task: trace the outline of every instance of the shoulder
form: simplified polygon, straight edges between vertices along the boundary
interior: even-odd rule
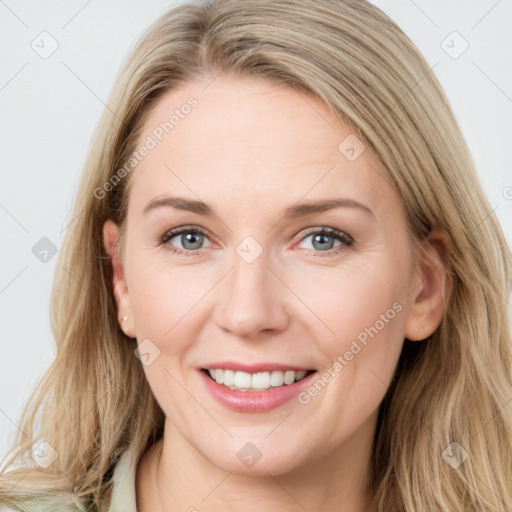
[[[22,509],[15,508],[0,504],[0,512],[47,512],[51,510],[53,512],[85,512],[86,508],[77,503],[73,506],[64,505],[57,499],[47,497],[49,498],[35,499],[28,500],[21,505]]]
[[[108,512],[136,512],[135,481],[135,477],[137,462],[137,458],[132,448],[128,447],[121,454],[118,459],[112,474],[112,492]],[[87,508],[80,500],[74,499],[64,499],[58,496],[46,496],[44,497],[33,497],[16,503],[16,507],[22,508],[15,508],[10,505],[0,503],[0,512],[87,512]]]

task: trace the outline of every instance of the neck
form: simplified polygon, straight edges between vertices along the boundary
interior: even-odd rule
[[[234,512],[242,509],[247,512],[254,512],[279,508],[280,512],[295,512],[300,509],[307,510],[335,510],[357,512],[371,512],[370,495],[367,487],[372,445],[376,424],[376,416],[372,416],[350,439],[326,455],[314,459],[283,474],[272,474],[268,472],[260,477],[226,471],[214,465],[183,438],[170,422],[166,421],[163,438],[149,449],[142,457],[136,472],[137,512],[174,512],[178,510],[190,512],[200,512],[207,509],[212,512]]]

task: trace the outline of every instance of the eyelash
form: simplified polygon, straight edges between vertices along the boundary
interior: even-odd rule
[[[305,239],[312,235],[327,235],[341,242],[342,245],[325,251],[311,250],[315,256],[323,257],[336,255],[342,251],[353,245],[354,240],[350,235],[332,228],[324,227],[320,229],[313,229],[306,232],[300,240],[299,243]],[[158,246],[166,244],[173,238],[184,233],[191,233],[203,235],[209,237],[209,233],[205,230],[189,226],[184,226],[166,232],[158,241]],[[183,250],[172,247],[169,243],[171,253],[182,254],[186,256],[194,256],[201,255],[201,249],[195,250]]]

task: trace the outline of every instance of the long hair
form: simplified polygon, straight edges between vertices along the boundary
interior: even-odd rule
[[[477,179],[473,161],[443,92],[432,70],[407,36],[380,10],[365,0],[214,0],[210,2],[190,2],[169,10],[144,34],[125,63],[93,139],[78,191],[73,214],[58,260],[51,305],[52,328],[57,346],[56,357],[31,397],[22,416],[18,437],[0,476],[0,502],[23,510],[33,503],[76,511],[76,499],[87,503],[95,510],[107,510],[110,497],[112,466],[121,451],[130,446],[137,458],[163,435],[164,415],[151,392],[140,363],[133,353],[135,346],[119,329],[112,289],[112,268],[102,243],[102,225],[110,217],[120,226],[119,250],[123,253],[130,171],[126,164],[134,154],[144,120],[164,93],[197,78],[214,80],[220,73],[267,78],[318,98],[363,141],[384,166],[404,206],[409,234],[415,243],[424,240],[434,226],[441,226],[451,239],[445,262],[453,287],[440,327],[410,357],[406,340],[394,379],[382,404],[372,453],[371,488],[379,512],[452,512],[456,510],[499,512],[512,511],[512,410],[508,402],[512,396],[512,353],[507,302],[510,292],[512,260],[504,235]],[[33,463],[33,449],[49,445],[59,457],[46,468]],[[469,456],[457,469],[443,459],[447,449]]]

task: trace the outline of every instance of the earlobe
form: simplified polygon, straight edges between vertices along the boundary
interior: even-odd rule
[[[129,300],[129,295],[123,267],[118,250],[118,243],[119,227],[110,219],[105,222],[103,229],[103,240],[105,249],[110,259],[112,267],[112,289],[117,307],[118,322],[123,331],[130,336],[128,332],[133,332],[132,318]]]
[[[416,278],[412,280],[409,295],[409,310],[406,322],[405,337],[412,341],[418,341],[429,337],[439,326],[445,313],[447,303],[451,294],[452,282],[446,264],[448,260],[447,255],[450,248],[449,238],[445,231],[440,228],[435,228],[423,243],[420,256],[416,266],[415,274]]]

